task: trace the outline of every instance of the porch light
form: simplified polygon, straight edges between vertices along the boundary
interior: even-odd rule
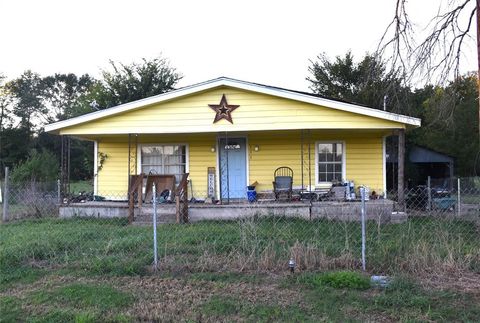
[[[211,151],[213,154],[216,150],[216,147],[215,146],[211,146]]]
[[[259,145],[255,145],[254,147],[254,151],[258,152],[259,150]]]
[[[294,259],[292,257],[289,261],[288,265],[291,273],[294,273],[295,268],[296,264]]]

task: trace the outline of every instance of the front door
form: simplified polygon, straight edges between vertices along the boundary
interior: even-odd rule
[[[232,199],[246,198],[247,175],[246,174],[246,138],[220,138],[219,143],[220,183],[221,195],[222,199]]]

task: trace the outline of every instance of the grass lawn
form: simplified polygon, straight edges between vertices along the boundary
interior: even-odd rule
[[[85,180],[83,181],[72,181],[70,184],[70,192],[73,194],[78,194],[82,192],[84,192],[88,193],[93,192],[93,180]]]
[[[372,223],[368,224],[367,257],[369,273],[386,273],[394,277],[389,288],[371,288],[368,277],[359,272],[359,224],[291,219],[267,219],[225,222],[202,222],[190,225],[163,225],[158,228],[160,264],[159,272],[152,272],[152,227],[129,226],[122,220],[79,219],[63,220],[51,218],[16,222],[0,225],[0,322],[31,321],[35,322],[162,321],[311,321],[476,321],[480,317],[479,240],[478,229],[469,222],[414,219],[404,224],[379,227]],[[297,260],[297,273],[289,275],[285,264],[291,256]]]

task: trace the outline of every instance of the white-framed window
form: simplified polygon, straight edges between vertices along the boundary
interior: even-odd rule
[[[317,183],[329,183],[337,181],[341,182],[345,177],[345,145],[343,142],[334,141],[330,142],[317,142],[315,151],[316,169],[316,175]]]
[[[147,174],[162,174],[175,175],[177,182],[180,180],[182,175],[188,171],[188,146],[184,144],[149,144],[149,145],[140,145],[140,158],[141,172]]]

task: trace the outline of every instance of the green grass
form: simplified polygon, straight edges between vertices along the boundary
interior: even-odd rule
[[[161,225],[158,229],[160,266],[159,284],[181,280],[180,286],[204,286],[210,293],[200,305],[191,308],[192,313],[180,312],[171,314],[175,318],[186,317],[197,321],[196,313],[213,320],[280,321],[362,321],[383,319],[397,321],[475,321],[480,315],[479,296],[461,292],[425,290],[409,279],[396,278],[388,289],[369,288],[369,277],[351,269],[359,267],[360,251],[360,224],[322,220],[310,221],[281,218],[264,218],[246,221],[206,221],[188,225]],[[79,219],[63,219],[48,218],[0,224],[0,321],[62,322],[129,321],[133,302],[142,302],[144,288],[151,288],[147,294],[155,296],[161,309],[164,295],[155,289],[155,284],[143,285],[127,293],[114,284],[117,279],[141,280],[152,275],[152,227],[128,226],[125,220]],[[480,244],[477,227],[471,223],[457,220],[424,219],[410,219],[406,224],[379,226],[372,222],[367,224],[367,263],[371,271],[393,274],[438,270],[445,263],[449,269],[480,271]],[[294,291],[301,295],[300,299],[286,300],[281,307],[274,297],[258,302],[234,293],[239,286],[273,289],[279,296],[284,291]],[[303,269],[285,279],[275,275],[259,274],[256,269],[286,273],[288,258],[296,257],[298,269]],[[194,287],[178,292],[178,303],[188,298]],[[325,272],[314,272],[330,259],[334,259]],[[341,255],[350,254],[354,262],[343,262]],[[175,295],[178,286],[168,290],[168,295]],[[71,283],[81,277],[86,283]],[[11,289],[20,289],[19,293],[9,294]],[[64,282],[57,277],[72,277]]]
[[[317,273],[309,273],[301,275],[296,278],[297,282],[314,287],[327,286],[340,289],[344,288],[348,289],[352,289],[365,290],[370,288],[370,279],[366,276],[357,272],[347,271],[341,271],[337,272]]]
[[[93,180],[86,180],[84,181],[75,181],[70,183],[70,192],[73,194],[78,194],[81,192],[87,192],[85,193],[93,192]]]
[[[152,262],[152,227],[128,226],[125,219],[50,219],[27,220],[0,225],[0,274],[0,287],[12,281],[42,276],[41,271],[52,267],[98,275],[142,275],[147,273]],[[360,256],[361,237],[359,223],[346,223],[322,220],[308,221],[297,219],[284,219],[265,218],[253,221],[239,222],[206,221],[188,225],[163,225],[159,227],[158,242],[160,257],[168,257],[175,260],[178,266],[203,266],[198,260],[210,260],[208,266],[215,270],[225,265],[222,261],[231,257],[242,257],[249,261],[256,259],[260,262],[268,251],[268,259],[278,268],[286,269],[286,263],[299,245],[303,253],[298,255],[299,266],[307,266],[312,256],[337,257],[347,254],[358,260]],[[472,223],[456,220],[436,220],[426,219],[411,219],[405,224],[381,226],[380,231],[374,223],[367,223],[367,266],[378,272],[410,271],[436,269],[445,261],[451,266],[452,260],[460,266],[480,271],[480,242],[477,229]],[[350,265],[337,262],[338,267]],[[315,263],[321,266],[323,257]],[[16,268],[19,272],[11,272],[10,268]]]
[[[311,307],[310,316],[317,317],[321,315],[333,321],[340,321],[363,320],[368,317],[382,317],[390,321],[477,321],[480,316],[480,305],[471,294],[451,291],[444,291],[426,290],[417,285],[412,279],[405,276],[395,277],[389,287],[381,289],[368,289],[368,290],[332,287],[329,283],[317,283],[325,280],[316,277],[328,277],[337,274],[332,272],[325,274],[308,274],[295,278],[289,277],[285,283],[291,288],[301,288],[306,289],[305,295]]]
[[[126,316],[119,315],[114,311],[123,309],[134,301],[134,297],[130,294],[118,290],[108,285],[100,283],[92,284],[76,283],[50,289],[46,285],[31,293],[27,293],[23,299],[10,296],[0,296],[0,322],[15,322],[19,321],[40,322],[94,322],[103,321],[106,317],[110,321],[127,321]],[[22,306],[28,304],[28,309]]]
[[[127,293],[121,292],[108,285],[71,284],[49,291],[41,291],[35,294],[33,298],[36,303],[42,304],[54,302],[65,307],[70,307],[86,309],[93,308],[91,307],[104,311],[120,308],[127,305],[133,301],[133,297]]]

